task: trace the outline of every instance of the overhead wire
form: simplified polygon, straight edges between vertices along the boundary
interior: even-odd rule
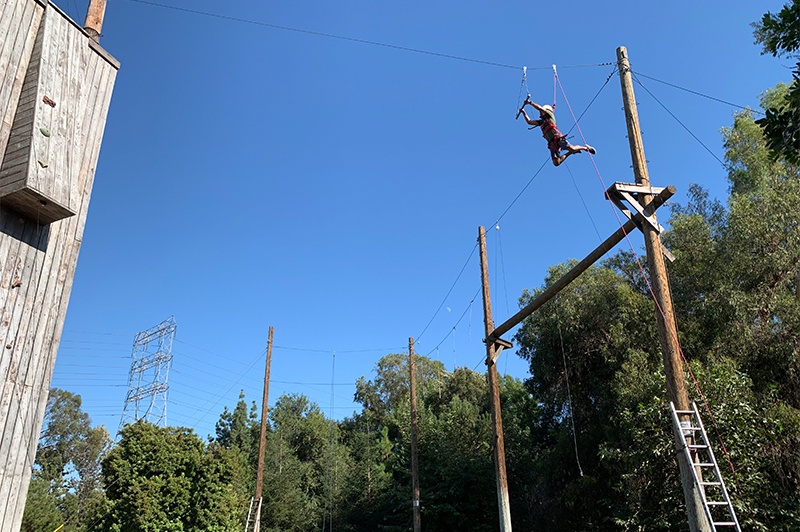
[[[568,160],[562,165],[566,167],[571,179],[571,181],[590,221],[598,238],[602,243],[603,239],[598,230],[597,226],[594,221],[590,211],[581,193],[574,176],[568,164]]]
[[[66,378],[72,387],[96,386],[101,387],[128,387],[124,384],[112,384],[119,381],[120,377],[107,377],[104,372],[57,372],[54,379],[54,386],[59,387],[59,380]],[[173,365],[171,373],[190,379],[192,383],[199,382],[219,386],[221,382],[219,372],[211,372],[195,366],[189,366],[191,373]],[[271,383],[295,386],[302,386],[317,391],[321,390],[316,386],[354,386],[354,383],[322,382],[309,382],[275,380]],[[238,381],[234,379],[227,380],[227,382],[234,381],[234,385],[241,384],[243,380],[250,380],[253,384],[244,388],[251,388],[262,385],[261,379],[248,377],[247,374],[238,375]],[[193,391],[197,387],[184,383],[181,378],[175,379],[170,380],[170,389],[179,388],[187,388]],[[209,394],[199,397],[183,390],[176,392],[183,396],[187,396],[202,400],[209,400]],[[217,398],[221,401],[227,397],[227,392],[220,394],[211,394],[211,398]],[[217,377],[213,380],[199,376],[197,372]],[[350,398],[338,395],[342,399],[349,400]],[[202,407],[194,407],[198,410],[202,410]]]
[[[637,83],[641,87],[674,119],[710,154],[717,160],[724,169],[729,169],[729,165],[723,161],[696,135],[671,111],[645,86],[641,82],[633,72],[631,72],[633,78]]]
[[[299,33],[381,47],[408,52],[473,63],[509,69],[519,69],[519,66],[449,54],[405,46],[323,32],[275,24],[266,22],[220,14],[145,0],[127,0],[131,2],[167,9],[226,20],[234,22]],[[598,63],[596,64],[582,64],[565,66],[560,68],[587,68],[608,65],[613,63]],[[552,67],[530,67],[528,70],[544,70]]]
[[[479,288],[465,309],[461,314],[455,324],[438,344],[435,345],[431,350],[427,352],[425,356],[430,356],[435,350],[438,354],[439,347],[446,341],[449,336],[455,332],[456,328],[460,323],[463,319],[465,315],[469,312],[474,301],[477,298],[481,291],[481,289]]]
[[[442,53],[362,39],[268,23],[259,21],[235,17],[153,2],[142,0],[129,0],[133,2],[227,20],[317,36],[337,39],[409,52],[429,55],[449,59],[469,62],[498,67],[516,69],[521,68],[517,66]],[[744,107],[688,89],[641,74],[640,76],[698,95],[723,103],[744,109]],[[422,337],[438,314],[466,268],[465,264],[442,302],[417,339]],[[514,205],[538,175],[547,163],[547,159],[496,221],[499,222]],[[706,146],[637,79],[637,82],[697,140],[724,166],[721,160]],[[562,69],[592,67],[610,65],[614,63],[591,64],[561,66]],[[612,73],[581,115],[582,117],[608,82],[614,72]],[[534,67],[529,70],[545,70],[551,67]],[[312,352],[321,352],[327,353],[331,351],[302,350]],[[454,332],[456,328],[455,325],[448,334],[448,336]],[[280,347],[284,349],[303,350],[296,348]],[[474,253],[474,246],[467,263]],[[457,323],[463,319],[463,312]],[[436,350],[446,338],[436,346]],[[556,83],[554,78],[554,93]],[[469,306],[470,310],[474,297]],[[368,352],[364,350],[355,352]],[[570,169],[570,174],[575,182]],[[581,196],[581,201],[586,205]],[[595,231],[599,233],[595,225]]]
[[[519,200],[548,163],[551,157],[547,156],[539,168],[510,203],[496,220],[493,226],[498,226],[500,222]],[[607,76],[604,82],[581,113],[580,117],[584,116],[592,106],[618,69],[615,64],[612,72]],[[452,291],[454,287],[470,260],[477,246],[473,247],[471,255],[470,256],[461,271],[434,315],[426,326],[425,331],[428,328],[435,317],[441,309]],[[452,327],[436,347],[438,347],[455,331],[455,327]],[[523,84],[527,89],[526,77],[526,70],[523,71]],[[602,63],[603,66],[613,65],[613,63]],[[569,131],[571,131],[576,126],[572,126]],[[554,79],[554,91],[555,89],[556,82]],[[552,68],[552,66],[547,68],[548,70]],[[479,288],[478,293],[481,292]],[[560,86],[560,81],[558,83]]]
[[[763,111],[746,106],[744,106],[718,98],[690,89],[668,82],[646,75],[640,72],[631,70],[631,73],[656,82],[696,95],[721,103],[743,110],[746,110],[756,114],[762,115],[766,114]]]
[[[472,248],[470,253],[449,289],[436,310],[423,329],[416,337],[416,342],[418,343],[430,326],[445,304],[450,295],[469,264],[478,246],[477,241]]]
[[[683,351],[676,331],[672,331],[677,348],[679,354],[687,371],[692,378],[696,390],[702,401],[715,429],[717,436],[730,468],[738,485],[736,478],[736,472],[729,454],[719,431],[716,421],[699,384]],[[666,315],[655,293],[649,278],[631,241],[628,232],[624,232],[625,238],[636,262],[658,312],[664,321],[666,321]],[[585,144],[585,139],[581,130],[578,122],[572,110],[565,92],[559,81],[559,85],[565,100],[581,137]],[[607,190],[604,181],[593,157],[590,155],[594,167],[603,190]],[[612,208],[620,228],[624,228],[616,208]],[[631,76],[635,79],[635,74]],[[637,79],[637,83],[641,84]]]

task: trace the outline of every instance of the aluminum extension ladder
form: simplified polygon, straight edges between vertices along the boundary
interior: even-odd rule
[[[260,521],[261,499],[256,500],[253,496],[250,501],[247,518],[245,526],[245,532],[258,532]]]
[[[695,483],[701,496],[706,516],[713,530],[734,530],[741,532],[740,526],[705,430],[696,404],[692,402],[692,410],[676,410],[674,404],[670,402],[673,423],[680,437],[683,452],[688,462],[694,465],[691,469]],[[689,421],[680,421],[679,416],[688,416]]]

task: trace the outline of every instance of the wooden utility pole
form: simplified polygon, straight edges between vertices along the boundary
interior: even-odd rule
[[[91,39],[99,43],[106,6],[106,0],[90,0],[89,6],[88,6],[84,29]]]
[[[257,505],[256,519],[254,528],[254,532],[259,532],[260,526],[260,513],[262,496],[263,478],[264,459],[265,455],[268,412],[268,404],[270,373],[272,346],[274,328],[270,325],[268,335],[267,353],[266,360],[264,384],[262,402],[262,408],[260,432],[258,461],[256,487],[254,499]]]
[[[664,366],[669,400],[680,410],[689,410],[690,406],[686,387],[668,278],[664,262],[659,234],[650,224],[642,224],[642,229],[645,239],[650,280],[656,303],[656,316]],[[649,187],[650,183],[644,151],[629,61],[626,48],[621,46],[617,50],[618,69],[620,76],[627,129],[636,184]],[[683,453],[678,452],[678,459],[691,532],[711,530],[704,512],[703,505],[693,479],[691,468]],[[646,208],[650,201],[650,196],[643,194],[637,199]],[[680,435],[675,433],[676,445],[680,445]]]
[[[413,520],[413,532],[421,532],[421,518],[420,499],[419,476],[418,441],[417,407],[416,386],[416,376],[415,363],[414,342],[413,338],[409,338],[410,399],[411,429],[411,456],[412,478],[412,498]]]
[[[500,524],[500,532],[511,532],[512,528],[511,524],[509,499],[504,446],[504,440],[499,390],[498,374],[496,366],[496,361],[501,350],[511,344],[497,338],[493,338],[494,326],[492,317],[489,284],[488,265],[486,249],[485,229],[482,225],[479,229],[479,241],[485,330],[486,336],[486,359],[491,406],[494,440],[494,456]]]

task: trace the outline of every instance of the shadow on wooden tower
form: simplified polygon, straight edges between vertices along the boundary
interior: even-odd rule
[[[48,0],[5,0],[0,7],[0,120],[0,428],[0,530],[19,530],[50,384],[79,252],[108,108],[119,63],[98,44],[105,0],[92,0],[87,16],[87,28],[82,28]]]

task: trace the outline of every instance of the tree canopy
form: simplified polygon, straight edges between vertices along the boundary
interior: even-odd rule
[[[800,61],[798,61],[793,72],[793,80],[788,91],[781,100],[766,108],[766,116],[756,122],[764,129],[768,145],[776,156],[780,156],[795,164],[800,164]],[[763,53],[768,53],[776,57],[786,56],[797,57],[797,52],[800,47],[800,2],[794,0],[787,4],[776,14],[769,12],[765,14],[759,22],[754,24],[756,41],[763,46]]]
[[[731,193],[724,201],[712,198],[700,185],[691,185],[686,205],[674,205],[663,240],[676,257],[669,274],[691,399],[699,403],[743,529],[789,531],[800,529],[800,294],[800,134],[800,62],[793,83],[766,90],[761,101],[767,117],[756,121],[750,111],[738,112],[721,132]],[[646,280],[632,251],[620,251],[587,271],[523,322],[516,333],[517,353],[529,364],[525,381],[504,375],[500,381],[512,521],[517,530],[674,530],[687,528],[653,306]],[[141,421],[124,427],[113,446],[104,427],[92,427],[77,395],[54,388],[49,399],[22,529],[29,530],[188,531],[242,529],[254,488],[259,436],[257,409],[241,393],[233,409],[225,407],[208,442],[185,427],[159,427]],[[411,528],[409,356],[392,352],[378,361],[371,375],[357,379],[354,399],[361,409],[341,421],[326,417],[320,407],[302,395],[282,395],[270,409],[265,454],[262,530],[406,531]],[[425,530],[493,531],[499,529],[492,449],[493,437],[486,376],[463,366],[448,371],[441,362],[419,355],[416,365],[422,524]],[[800,47],[800,3],[796,0],[756,24],[756,38],[766,53],[795,55]],[[552,265],[544,282],[520,295],[521,307],[562,276],[574,262]]]

